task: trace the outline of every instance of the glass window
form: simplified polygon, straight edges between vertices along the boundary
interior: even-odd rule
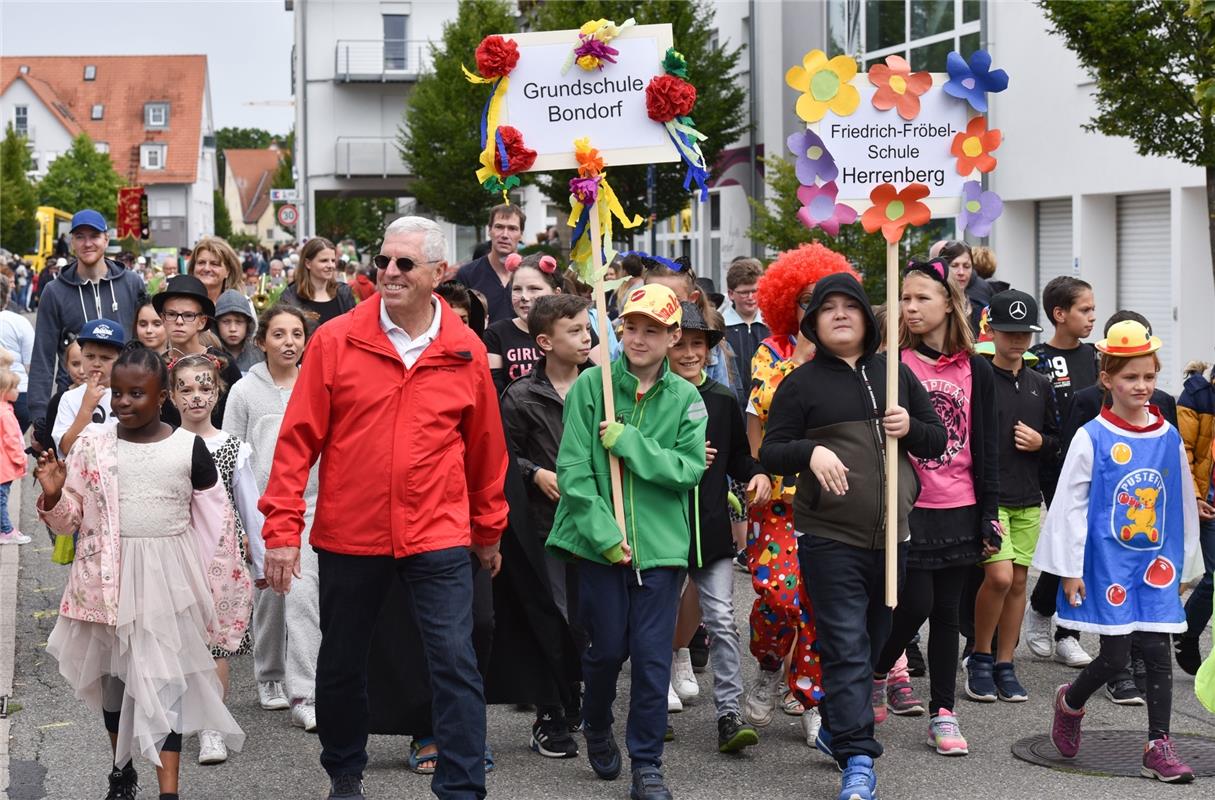
[[[384,14],[383,18],[384,48],[384,70],[406,70],[406,24],[408,19],[406,15]]]
[[[25,136],[28,134],[28,106],[24,105],[16,105],[14,108],[14,130],[18,135]]]
[[[962,56],[969,59],[970,55],[980,48],[981,42],[980,33],[976,31],[961,37],[959,51]]]
[[[162,128],[167,127],[167,123],[169,107],[167,103],[151,103],[146,106],[146,126],[153,128]]]
[[[866,0],[866,48],[871,51],[898,45],[906,40],[906,31],[904,9],[904,3],[890,0]]]
[[[84,81],[91,81],[95,80],[96,74],[96,65],[86,65],[84,68]]]
[[[861,49],[859,30],[861,17],[860,8],[860,0],[829,0],[827,22],[828,29],[829,55],[854,54]]]
[[[933,72],[945,72],[948,54],[953,50],[955,41],[951,39],[917,48],[911,50],[910,62],[912,70],[925,70]]]
[[[963,22],[971,22],[980,20],[981,4],[980,0],[962,0],[963,14]]]
[[[140,147],[141,159],[141,165],[144,169],[157,170],[164,168],[165,146],[156,144],[145,144]]]
[[[710,208],[710,230],[715,231],[720,230],[721,214],[721,199],[719,193],[714,192],[710,194],[709,202]]]
[[[938,34],[945,33],[954,29],[954,0],[910,0],[910,15],[911,39],[917,39]]]
[[[101,153],[109,153],[109,146],[108,142],[95,142],[94,144],[96,152]]]
[[[100,104],[94,104],[91,108],[91,114],[90,116],[91,120],[99,120],[103,119],[104,109],[104,105]]]

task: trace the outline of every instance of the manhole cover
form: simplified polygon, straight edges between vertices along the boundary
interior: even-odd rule
[[[1140,775],[1145,738],[1143,731],[1113,730],[1084,731],[1080,752],[1074,759],[1066,759],[1060,756],[1046,733],[1015,741],[1011,749],[1014,756],[1031,763],[1063,771],[1115,777],[1136,777]],[[1193,770],[1197,777],[1215,777],[1215,739],[1192,734],[1175,734],[1173,738],[1178,754]]]

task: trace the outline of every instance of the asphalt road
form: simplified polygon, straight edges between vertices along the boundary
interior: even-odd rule
[[[1052,689],[1074,672],[1061,665],[1035,660],[1022,648],[1018,670],[1031,695],[1028,703],[981,705],[961,700],[957,711],[972,754],[955,759],[936,755],[926,744],[926,719],[891,719],[878,728],[887,753],[879,762],[879,791],[884,798],[918,799],[943,797],[1133,799],[1148,797],[1212,797],[1213,778],[1184,787],[1167,787],[1141,779],[1107,778],[1058,772],[1021,762],[1010,754],[1012,741],[1048,729]],[[34,536],[34,542],[22,548],[18,595],[14,701],[23,707],[12,718],[11,800],[98,800],[105,794],[110,752],[100,719],[72,697],[45,648],[68,569],[51,563],[49,541],[31,512],[35,490],[27,482],[21,528]],[[700,675],[701,699],[683,713],[671,716],[678,738],[666,749],[666,774],[676,797],[715,800],[726,798],[836,798],[839,777],[832,763],[802,743],[797,719],[779,714],[756,747],[737,757],[717,754],[710,676]],[[286,712],[263,712],[256,703],[251,656],[234,661],[231,708],[248,737],[244,750],[217,767],[197,765],[197,740],[187,741],[183,755],[182,800],[226,800],[230,798],[323,798],[327,790],[316,737],[291,727]],[[499,706],[489,710],[489,736],[498,764],[488,781],[491,796],[510,798],[627,798],[627,776],[610,784],[596,779],[583,758],[561,761],[540,758],[527,748],[531,715]],[[366,784],[370,798],[428,798],[428,779],[406,770],[407,740],[372,736]],[[1193,679],[1176,670],[1173,731],[1215,736],[1215,718],[1202,709],[1193,694]],[[1085,729],[1109,728],[1146,729],[1145,709],[1118,707],[1097,697],[1091,702]],[[737,617],[743,631],[752,594],[743,574],[736,577]],[[154,769],[139,762],[143,797],[156,797]],[[624,720],[627,700],[627,666],[616,718]],[[754,659],[744,658],[747,681],[754,675]],[[915,679],[918,693],[927,696],[927,679]],[[1202,645],[1206,653],[1211,645],[1209,632]],[[1097,642],[1086,637],[1085,644],[1094,650]]]

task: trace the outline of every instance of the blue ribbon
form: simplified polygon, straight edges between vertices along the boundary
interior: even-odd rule
[[[636,256],[644,260],[649,260],[657,262],[674,272],[682,272],[688,267],[661,256],[649,254],[643,251],[629,251],[620,254],[621,257]]]
[[[584,206],[576,224],[573,232],[571,236],[571,247],[580,240],[589,224],[589,217],[592,206]]]
[[[696,182],[700,190],[700,201],[705,202],[708,198],[708,190],[706,182],[709,175],[706,170],[693,162],[686,156],[684,148],[679,147],[676,141],[677,148],[682,160],[687,166],[683,187],[685,191],[690,190],[692,182]],[[695,146],[691,139],[681,131],[676,131],[673,135],[671,128],[667,128],[668,135],[672,137],[678,136],[681,141],[690,147]]]
[[[501,79],[500,77],[493,85],[489,96],[483,108],[480,124],[481,144],[481,149],[484,150],[487,140],[488,111]]]
[[[496,130],[495,136],[498,154],[502,165],[501,170],[504,175],[510,171],[510,163],[505,144],[500,132]]]

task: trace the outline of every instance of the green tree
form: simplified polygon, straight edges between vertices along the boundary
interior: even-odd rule
[[[280,152],[280,160],[279,165],[272,177],[272,188],[295,188],[293,165],[295,138],[295,133],[293,129],[285,137],[277,141]]]
[[[27,147],[26,138],[18,135],[10,123],[0,146],[0,245],[17,254],[32,252],[36,244],[37,232],[35,214],[38,202],[35,188],[26,175],[33,166]]]
[[[1140,154],[1170,157],[1205,169],[1209,239],[1215,269],[1215,3],[1210,0],[1135,0],[1115,3],[1067,0],[1040,0],[1040,4],[1055,32],[1096,80],[1096,113],[1086,129],[1131,139]]]
[[[503,0],[467,0],[459,4],[457,20],[444,26],[442,40],[431,45],[432,70],[421,76],[407,99],[398,137],[398,147],[403,160],[417,178],[413,185],[413,193],[422,205],[451,222],[468,225],[483,225],[486,211],[501,199],[485,191],[477,182],[474,174],[479,166],[480,141],[477,133],[488,87],[467,83],[461,69],[462,63],[475,70],[474,52],[481,39],[490,34],[516,31],[510,5]],[[321,230],[318,206],[317,231]]]
[[[226,205],[223,192],[219,190],[214,190],[213,195],[214,231],[216,236],[227,240],[233,235],[233,227],[231,217]]]
[[[98,152],[87,134],[82,133],[74,139],[71,148],[51,163],[46,175],[38,185],[42,205],[52,206],[71,212],[86,208],[96,209],[108,220],[113,221],[117,203],[117,190],[125,184],[114,168],[109,154]]]
[[[838,236],[832,237],[820,229],[808,229],[796,216],[801,204],[796,194],[800,185],[793,165],[781,158],[764,158],[765,179],[772,202],[770,207],[761,200],[749,199],[755,211],[755,223],[746,236],[775,252],[792,249],[806,242],[816,241],[844,255],[862,275],[866,292],[872,302],[878,305],[885,302],[886,243],[881,234],[867,234],[859,222],[841,227]],[[932,242],[940,236],[941,224],[931,224],[922,228],[908,227],[900,244],[900,258],[915,254],[926,254]]]
[[[332,197],[317,199],[315,227],[316,233],[336,243],[345,238],[352,238],[360,251],[380,241],[383,235],[385,217],[395,209],[395,200],[391,198],[343,198]]]
[[[272,135],[267,131],[255,128],[225,127],[216,131],[216,142],[217,164],[220,188],[224,188],[226,165],[226,159],[224,153],[225,149],[264,149],[270,146],[273,140]]]

